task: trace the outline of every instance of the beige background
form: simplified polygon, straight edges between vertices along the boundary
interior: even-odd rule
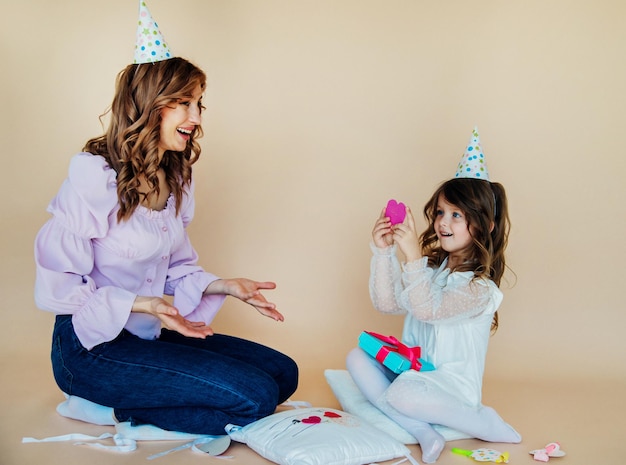
[[[195,167],[198,213],[189,231],[206,269],[224,277],[241,276],[278,282],[278,289],[268,294],[287,318],[282,325],[263,318],[246,306],[230,300],[214,323],[215,330],[253,338],[294,356],[303,371],[297,398],[315,402],[328,396],[323,369],[344,367],[344,358],[363,329],[399,335],[402,318],[377,315],[370,305],[367,287],[371,225],[389,198],[401,199],[418,212],[437,184],[452,176],[474,125],[478,126],[492,179],[503,183],[508,190],[513,227],[508,252],[509,266],[499,332],[491,340],[486,379],[565,380],[568,387],[584,378],[601,384],[626,380],[623,281],[626,224],[625,197],[626,5],[622,0],[481,0],[475,1],[273,0],[151,0],[149,6],[173,52],[197,63],[208,75],[202,158]],[[132,61],[137,5],[133,0],[82,1],[0,0],[0,52],[2,57],[0,130],[3,177],[0,284],[3,300],[2,368],[14,370],[2,379],[21,379],[15,360],[46,370],[52,315],[37,310],[32,301],[34,236],[48,216],[44,210],[66,175],[69,160],[89,137],[102,133],[98,117],[111,103],[115,74]],[[31,383],[32,399],[42,394]]]

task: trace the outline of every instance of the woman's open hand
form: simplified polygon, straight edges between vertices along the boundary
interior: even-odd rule
[[[205,294],[225,294],[230,295],[254,307],[263,315],[278,321],[284,321],[283,315],[276,310],[276,305],[265,298],[261,291],[265,289],[276,289],[276,284],[272,282],[260,282],[244,278],[234,278],[230,279],[219,279],[211,283],[205,291]]]
[[[213,334],[211,327],[202,322],[196,322],[188,320],[181,315],[177,309],[164,299],[157,297],[149,297],[137,296],[132,309],[133,312],[143,313],[147,313],[159,318],[164,327],[177,332],[187,337],[204,338]]]

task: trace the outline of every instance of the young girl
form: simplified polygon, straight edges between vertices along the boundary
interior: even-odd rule
[[[489,333],[497,327],[497,309],[503,297],[498,287],[505,268],[504,252],[507,242],[509,225],[506,195],[502,185],[478,178],[455,178],[442,184],[423,209],[429,227],[418,237],[412,212],[408,207],[404,222],[393,225],[383,211],[374,225],[370,282],[370,295],[375,308],[382,313],[406,314],[402,340],[408,346],[422,346],[422,357],[435,365],[436,371],[420,372],[412,370],[396,375],[357,347],[347,357],[347,367],[356,384],[370,401],[414,436],[422,448],[422,460],[427,463],[435,462],[445,445],[445,440],[431,425],[444,425],[485,441],[515,443],[521,441],[520,435],[500,418],[492,408],[481,405],[481,388]],[[405,260],[401,265],[396,255],[396,248],[403,253]]]
[[[231,336],[214,334],[209,325],[228,294],[245,302],[264,315],[280,322],[284,318],[273,303],[267,301],[261,291],[276,287],[273,282],[259,282],[243,278],[222,279],[203,270],[185,229],[194,215],[194,185],[191,168],[200,155],[202,97],[206,81],[204,72],[183,58],[171,58],[162,40],[148,39],[160,48],[151,51],[139,43],[135,62],[119,73],[107,133],[88,141],[83,151],[71,159],[68,177],[47,210],[53,215],[40,231],[35,242],[36,276],[35,301],[40,308],[57,314],[52,340],[52,367],[57,384],[68,398],[56,409],[64,416],[99,424],[114,425],[114,421],[151,424],[167,430],[210,435],[224,434],[224,426],[229,423],[244,425],[270,414],[297,389],[298,368],[291,358],[265,346]],[[153,24],[142,4],[141,19],[152,38],[158,35],[148,30]],[[162,296],[173,295],[173,306]]]

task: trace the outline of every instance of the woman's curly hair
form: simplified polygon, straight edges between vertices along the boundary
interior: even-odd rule
[[[203,91],[206,85],[206,76],[203,71],[185,59],[177,57],[153,63],[129,65],[117,75],[115,95],[109,111],[111,116],[109,126],[103,135],[89,140],[85,145],[84,151],[103,156],[117,174],[117,191],[120,208],[117,215],[118,221],[127,220],[146,196],[159,193],[158,170],[163,169],[166,175],[166,181],[176,201],[176,213],[178,214],[186,187],[190,184],[192,173],[191,167],[199,158],[201,149],[196,140],[203,135],[201,126],[196,126],[184,152],[169,151],[159,160],[158,147],[160,136],[161,112],[163,108],[192,97],[195,89],[199,86]],[[139,192],[141,176],[145,179],[151,190],[147,193]]]

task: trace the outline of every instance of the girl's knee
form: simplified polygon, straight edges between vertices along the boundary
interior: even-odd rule
[[[351,371],[357,369],[365,364],[369,364],[369,361],[367,359],[367,354],[357,347],[351,350],[348,354],[346,358],[346,364],[348,371]]]
[[[404,413],[409,412],[419,411],[427,404],[435,401],[427,395],[428,389],[426,383],[421,380],[414,380],[408,381],[399,377],[389,387],[385,393],[385,399],[389,405],[400,412]]]

